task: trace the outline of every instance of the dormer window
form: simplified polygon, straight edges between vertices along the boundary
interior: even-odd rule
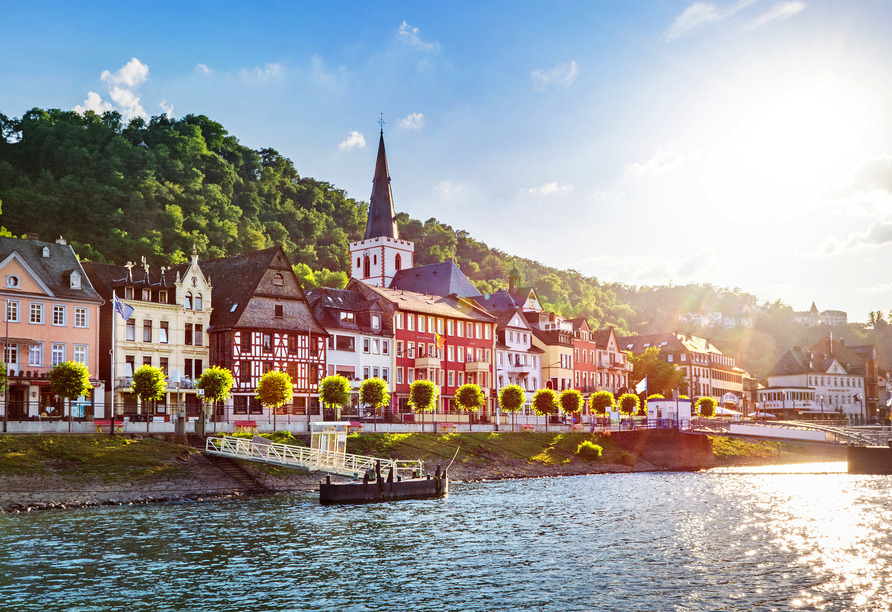
[[[167,291],[159,291],[159,302],[162,303],[167,303],[168,299],[168,295]]]
[[[201,294],[197,294],[194,299],[194,308],[197,312],[203,310],[203,299]]]
[[[14,275],[8,275],[6,278],[6,288],[18,288],[20,283],[18,276]]]
[[[81,279],[79,273],[75,271],[71,273],[70,278],[70,289],[81,289]]]
[[[132,300],[133,298],[134,292],[134,288],[132,287],[125,287],[125,299]]]
[[[373,329],[380,329],[380,317],[376,315],[373,315],[371,320]]]
[[[149,302],[151,301],[151,290],[149,289],[142,289],[142,301]]]
[[[354,324],[354,313],[350,312],[343,312],[343,310],[340,314],[340,322],[345,323]]]
[[[48,246],[44,246],[42,250],[42,255],[45,259],[50,257],[50,251]]]
[[[280,273],[276,273],[273,278],[273,285],[278,286],[283,286],[284,284],[284,276]]]
[[[187,310],[191,310],[192,308],[192,296],[191,292],[187,292],[185,295],[184,304],[185,309]]]

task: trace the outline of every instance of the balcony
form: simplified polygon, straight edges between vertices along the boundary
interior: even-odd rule
[[[465,367],[465,371],[470,373],[481,372],[489,372],[491,368],[489,363],[485,361],[477,361],[475,360],[466,362]]]
[[[424,369],[437,368],[441,367],[441,360],[437,357],[429,356],[424,357],[419,357],[414,360],[414,367]]]

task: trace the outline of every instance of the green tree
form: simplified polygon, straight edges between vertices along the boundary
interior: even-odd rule
[[[639,407],[640,401],[637,395],[630,393],[625,393],[618,398],[617,403],[621,413],[632,416]]]
[[[359,402],[371,409],[373,414],[377,415],[379,410],[389,405],[391,397],[388,388],[388,383],[380,378],[371,378],[363,381],[360,386],[359,395]]]
[[[408,403],[417,412],[422,413],[436,411],[439,393],[437,386],[432,381],[420,379],[411,383]],[[423,428],[423,419],[422,421],[422,430]]]
[[[705,417],[713,417],[715,414],[715,410],[718,402],[713,398],[708,396],[703,396],[698,399],[695,404],[696,410],[699,415]]]
[[[231,395],[231,390],[234,385],[234,379],[230,370],[218,366],[214,366],[204,370],[200,376],[196,386],[204,391],[204,400],[215,405],[226,400]],[[200,419],[204,420],[204,410]]]
[[[319,384],[319,398],[321,403],[325,406],[336,410],[336,419],[340,419],[340,410],[350,403],[351,387],[349,381],[344,376],[338,375],[334,375],[323,378]]]
[[[260,400],[261,404],[270,408],[273,412],[273,419],[274,433],[277,428],[276,417],[276,413],[280,407],[293,401],[293,383],[291,378],[286,372],[272,370],[262,375],[256,390],[257,393],[256,397]]]
[[[568,415],[572,415],[578,412],[582,409],[583,397],[580,391],[573,389],[567,389],[562,391],[559,397],[559,402],[562,410]]]
[[[143,365],[134,372],[132,378],[132,386],[131,391],[140,398],[143,409],[147,414],[154,411],[149,409],[150,403],[164,398],[166,393],[167,387],[166,377],[161,369],[148,365]]]
[[[591,395],[589,400],[591,409],[596,413],[602,415],[606,414],[608,410],[614,406],[615,400],[613,393],[609,391],[603,390]]]
[[[552,389],[546,388],[537,390],[534,394],[531,401],[531,405],[534,411],[537,415],[546,417],[546,432],[548,425],[548,416],[557,413],[558,409],[558,404],[555,392]]]
[[[479,410],[485,404],[485,395],[478,385],[472,383],[468,383],[456,389],[455,396],[455,407],[466,412]]]
[[[67,361],[53,366],[49,373],[50,388],[53,393],[67,400],[69,404],[69,432],[72,418],[71,402],[82,396],[84,396],[93,388],[89,381],[89,372],[85,364],[72,361]]]
[[[498,396],[499,405],[501,409],[512,414],[512,420],[517,412],[521,410],[526,400],[525,393],[523,389],[518,385],[514,384],[509,384],[500,390]],[[515,427],[512,422],[512,429]]]
[[[687,383],[684,372],[675,365],[665,362],[659,355],[660,351],[659,347],[648,347],[644,354],[632,355],[629,359],[633,366],[632,380],[636,383],[647,377],[648,390],[665,394],[669,394],[676,389],[682,392],[687,392]]]
[[[0,361],[0,393],[5,393],[8,386],[8,367],[6,363]],[[8,402],[4,402],[4,432],[7,432],[8,410]],[[2,126],[2,119],[4,118],[2,114],[0,114],[0,126]]]

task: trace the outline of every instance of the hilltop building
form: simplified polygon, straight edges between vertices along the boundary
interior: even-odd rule
[[[794,312],[794,321],[799,324],[805,327],[830,326],[841,326],[847,324],[847,313],[843,311],[833,310],[818,311],[814,301],[808,311]]]

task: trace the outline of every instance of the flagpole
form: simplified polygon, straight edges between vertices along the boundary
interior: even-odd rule
[[[111,406],[110,429],[111,436],[114,436],[115,422],[115,400],[116,348],[116,318],[117,302],[116,292],[113,288],[112,332],[111,365]]]

